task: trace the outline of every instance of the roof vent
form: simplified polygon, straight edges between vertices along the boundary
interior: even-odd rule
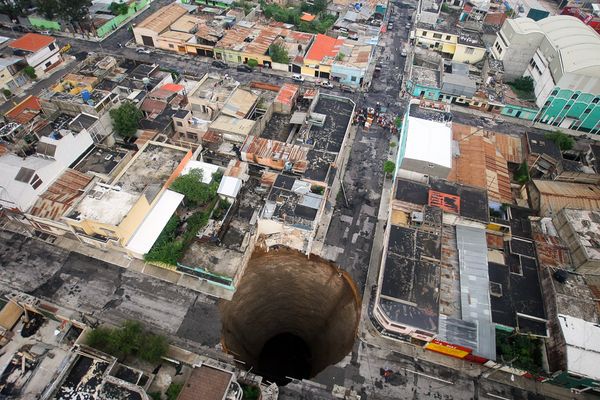
[[[566,270],[558,269],[560,270],[556,270],[553,274],[554,279],[560,283],[565,284],[568,279],[568,272],[564,271]]]

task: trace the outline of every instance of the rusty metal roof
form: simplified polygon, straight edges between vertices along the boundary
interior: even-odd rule
[[[52,220],[56,220],[61,217],[84,192],[85,187],[92,181],[93,177],[84,173],[71,169],[67,169],[40,197],[31,210],[29,214],[42,218],[47,218]]]

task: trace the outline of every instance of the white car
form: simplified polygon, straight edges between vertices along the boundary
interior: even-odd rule
[[[149,50],[144,48],[137,48],[136,51],[137,53],[144,54],[150,54],[153,53]]]
[[[324,80],[317,83],[321,86],[327,88],[332,88],[335,86],[328,80]]]
[[[293,74],[292,76],[292,80],[299,82],[304,82],[304,80],[305,80],[303,76],[299,74]]]
[[[406,49],[402,49],[401,54],[402,57],[406,57],[407,56],[407,52]]]

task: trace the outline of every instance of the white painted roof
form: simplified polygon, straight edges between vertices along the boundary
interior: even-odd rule
[[[559,314],[558,317],[567,346],[567,365],[569,372],[594,379],[600,379],[600,341],[600,325],[585,321],[585,320],[573,317],[567,315]]]
[[[591,28],[575,17],[566,15],[546,17],[537,23],[540,27],[552,45],[560,53],[564,71],[571,72],[586,68],[586,75],[600,76],[600,35]]]
[[[440,165],[448,168],[452,168],[452,135],[451,128],[444,123],[408,116],[408,128],[406,146],[404,157],[411,159],[423,161],[434,164]]]
[[[209,184],[212,180],[212,174],[219,170],[219,166],[212,164],[194,160],[190,160],[185,166],[180,175],[186,175],[193,169],[197,169],[201,170],[203,174],[202,179],[202,183]]]
[[[219,187],[217,192],[219,195],[223,195],[229,197],[236,198],[242,186],[242,182],[241,179],[229,176],[223,176]]]
[[[175,211],[183,199],[184,195],[170,190],[166,190],[139,227],[125,248],[137,254],[143,255],[149,252],[160,234]]]

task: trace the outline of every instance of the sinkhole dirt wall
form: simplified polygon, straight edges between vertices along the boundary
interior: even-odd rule
[[[267,252],[257,248],[249,261],[246,271],[232,300],[220,304],[223,325],[222,338],[224,347],[237,358],[245,362],[260,372],[266,343],[279,335],[291,335],[304,342],[308,351],[307,359],[308,376],[292,376],[298,378],[312,377],[329,365],[339,362],[351,351],[357,331],[360,312],[360,298],[353,280],[335,265],[316,256],[307,257],[300,252],[284,248]],[[292,363],[296,357],[304,357],[297,354],[288,357]],[[278,371],[263,371],[268,375]]]

